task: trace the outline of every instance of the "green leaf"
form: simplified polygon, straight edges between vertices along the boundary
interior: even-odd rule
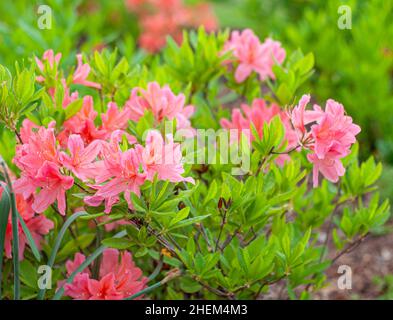
[[[120,238],[107,238],[109,239],[104,239],[102,242],[102,244],[108,247],[118,249],[125,249],[135,244],[134,242],[128,239]]]
[[[77,219],[82,216],[88,215],[89,214],[83,211],[81,211],[73,214],[66,220],[59,232],[55,240],[55,243],[52,249],[47,265],[51,268],[53,267],[55,260],[63,238],[67,230],[73,222]],[[42,300],[45,296],[46,288],[40,290],[37,298]]]
[[[21,225],[24,233],[26,237],[28,243],[31,249],[34,256],[38,262],[41,260],[41,256],[39,251],[33,238],[26,224],[23,219],[18,212],[18,218]]]
[[[179,222],[187,218],[189,214],[190,210],[190,208],[189,207],[185,207],[177,213],[175,217],[171,220],[170,225],[171,226],[175,225]]]
[[[21,281],[28,286],[34,289],[38,288],[37,287],[37,279],[38,279],[36,270],[38,269],[32,265],[27,259],[24,259],[20,264],[20,271]]]
[[[78,112],[79,112],[82,107],[83,103],[83,101],[82,99],[79,99],[72,101],[67,107],[65,110],[65,120],[68,120]]]
[[[180,222],[174,226],[170,227],[169,230],[172,230],[188,226],[199,222],[210,216],[210,214],[206,215],[191,218],[184,220]]]

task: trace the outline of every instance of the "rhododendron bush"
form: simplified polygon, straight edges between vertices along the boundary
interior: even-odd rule
[[[313,53],[289,52],[282,43],[272,38],[260,39],[250,29],[210,33],[217,27],[206,13],[206,29],[181,33],[182,16],[189,25],[201,24],[180,1],[173,1],[172,12],[148,10],[155,1],[128,1],[128,8],[135,11],[142,21],[143,31],[140,42],[156,54],[139,59],[126,59],[114,49],[80,53],[68,58],[50,49],[15,66],[15,72],[0,65],[0,119],[9,138],[9,149],[3,150],[1,163],[0,274],[1,297],[5,299],[231,299],[258,299],[273,293],[277,284],[283,284],[290,299],[308,299],[326,284],[326,270],[334,262],[360,244],[371,232],[385,223],[389,216],[389,201],[380,198],[375,184],[383,168],[371,157],[361,164],[357,158],[359,147],[357,137],[361,130],[341,103],[332,97],[326,101],[317,101],[311,92],[304,92],[304,85],[313,73],[314,58]],[[167,40],[151,36],[151,28],[173,23],[174,32]],[[72,67],[64,67],[63,59],[75,61]]]

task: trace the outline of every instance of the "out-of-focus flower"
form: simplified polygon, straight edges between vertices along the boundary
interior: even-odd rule
[[[274,75],[272,68],[275,63],[280,64],[284,61],[286,54],[280,43],[269,38],[266,39],[264,43],[261,43],[258,37],[249,28],[241,32],[237,31],[233,31],[230,38],[226,43],[224,47],[224,52],[232,51],[234,61],[237,65],[235,73],[235,80],[239,83],[243,82],[254,72],[258,73],[262,81],[269,77],[274,79]]]
[[[182,41],[182,30],[188,28],[196,28],[203,25],[207,31],[213,31],[217,29],[218,23],[210,5],[207,3],[201,3],[191,6],[186,5],[180,0],[126,0],[126,5],[129,10],[137,15],[142,30],[139,40],[140,46],[149,52],[153,53],[158,51],[165,46],[167,36],[170,36],[179,43]]]

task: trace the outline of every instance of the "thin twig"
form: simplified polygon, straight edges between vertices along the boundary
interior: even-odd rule
[[[332,264],[336,262],[339,258],[345,254],[349,253],[351,252],[361,244],[370,234],[369,232],[360,237],[355,241],[349,244],[349,246],[337,254],[332,260]]]

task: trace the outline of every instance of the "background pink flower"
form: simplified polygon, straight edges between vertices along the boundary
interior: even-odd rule
[[[241,83],[243,82],[254,72],[258,73],[262,81],[268,78],[275,79],[272,67],[276,64],[282,64],[285,59],[286,54],[280,43],[269,38],[266,39],[264,43],[261,43],[259,39],[251,29],[246,29],[241,32],[237,31],[233,31],[230,38],[226,43],[224,47],[224,52],[231,51],[236,64],[235,77],[236,82]],[[230,62],[229,60],[224,63]]]

